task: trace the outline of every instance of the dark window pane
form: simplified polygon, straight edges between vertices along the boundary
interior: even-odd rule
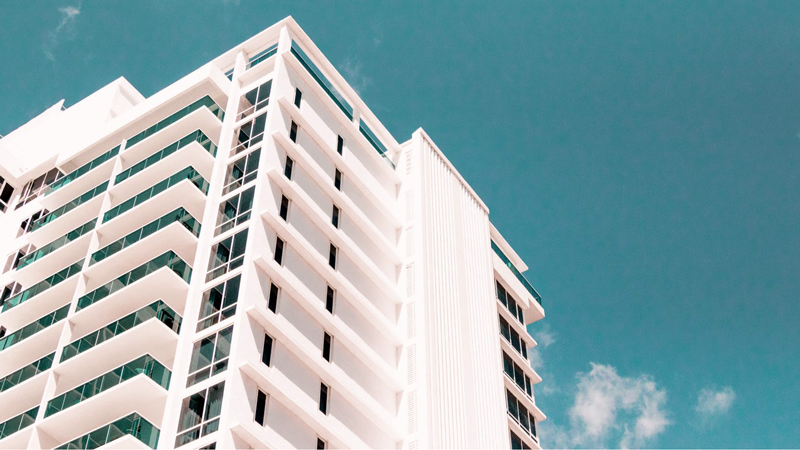
[[[279,290],[277,286],[273,283],[271,283],[268,304],[269,311],[276,312],[277,308],[277,303]]]
[[[264,422],[266,402],[266,394],[259,390],[257,396],[255,415],[254,420],[259,424],[263,426]]]
[[[294,101],[295,106],[299,108],[301,105],[302,96],[302,92],[301,90],[296,88],[295,94]]]
[[[271,366],[271,359],[273,342],[273,338],[265,334],[264,342],[262,352],[262,362],[267,366]]]
[[[343,138],[341,136],[337,136],[337,152],[341,155],[343,154],[343,150],[344,142]]]

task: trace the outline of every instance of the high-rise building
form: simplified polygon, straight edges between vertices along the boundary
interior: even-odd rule
[[[544,317],[540,296],[521,274],[527,267],[491,223],[486,206],[421,128],[404,143],[397,142],[292,18],[285,19],[146,99],[122,77],[68,108],[59,103],[0,140],[0,251],[7,256],[0,281],[0,448],[399,448],[539,448],[535,425],[546,417],[535,405],[533,386],[541,380],[529,363],[527,350],[535,345],[525,326]]]

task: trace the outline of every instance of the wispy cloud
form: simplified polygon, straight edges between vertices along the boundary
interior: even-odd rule
[[[696,409],[697,412],[706,417],[724,414],[728,413],[736,397],[736,395],[732,387],[728,386],[718,390],[710,388],[702,389],[699,394]]]
[[[61,20],[54,30],[48,32],[45,37],[43,43],[43,52],[45,57],[52,62],[55,62],[54,50],[58,45],[64,35],[69,36],[74,30],[74,24],[77,17],[80,13],[80,5],[76,6],[68,6],[57,9],[61,15]]]
[[[577,391],[573,405],[569,411],[570,423],[570,430],[556,430],[556,439],[564,440],[567,435],[569,441],[558,443],[567,446],[603,447],[614,441],[611,445],[624,448],[645,446],[665,430],[670,423],[665,409],[666,399],[666,391],[659,388],[650,376],[626,377],[619,375],[613,366],[591,363],[591,372],[578,374]]]
[[[371,78],[363,74],[362,69],[362,65],[359,61],[355,61],[351,59],[346,59],[342,67],[342,71],[348,83],[360,95],[362,95],[366,89],[372,82]]]

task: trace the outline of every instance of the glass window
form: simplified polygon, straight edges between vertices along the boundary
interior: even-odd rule
[[[338,249],[332,244],[330,244],[329,255],[329,265],[334,269],[336,269],[337,257]]]
[[[277,305],[279,293],[279,287],[273,283],[271,283],[269,296],[268,303],[268,309],[274,313],[277,309]]]
[[[344,141],[341,135],[337,135],[337,152],[341,155],[343,155]]]
[[[197,332],[205,329],[232,316],[236,311],[236,307],[240,287],[241,275],[237,275],[221,283],[204,292],[199,315],[199,322],[197,328]]]
[[[322,355],[325,360],[329,362],[331,361],[331,353],[333,338],[331,335],[326,332],[324,334],[323,344]]]
[[[327,415],[328,411],[329,401],[329,387],[323,383],[321,383],[320,386],[319,409],[322,413]]]
[[[334,203],[332,210],[332,217],[331,222],[334,227],[338,229],[339,225],[340,209]]]
[[[289,199],[284,195],[281,196],[281,201],[279,214],[282,219],[286,221],[287,220],[289,205]]]
[[[226,171],[224,186],[222,193],[224,195],[233,191],[256,178],[260,156],[260,148],[250,153],[229,164]]]
[[[198,341],[194,345],[190,362],[189,375],[187,382],[187,387],[200,382],[226,370],[230,349],[233,327],[230,326],[214,334],[205,337]]]
[[[327,442],[318,437],[317,440],[316,450],[325,450],[327,447]]]
[[[5,212],[13,194],[14,188],[9,184],[6,181],[1,175],[0,177],[0,212]]]
[[[262,363],[267,366],[271,366],[271,359],[273,348],[273,338],[265,333],[264,337],[264,341],[262,351]]]
[[[64,175],[61,171],[56,168],[54,168],[49,171],[30,181],[23,187],[15,209],[18,209],[36,198],[44,192],[45,188]]]
[[[248,230],[246,229],[226,238],[212,246],[212,256],[209,262],[208,271],[206,281],[209,281],[241,266],[243,262],[246,245]]]
[[[292,178],[293,165],[293,161],[287,154],[284,170],[284,175],[285,175],[287,179],[291,180]]]
[[[336,189],[341,191],[342,175],[342,174],[338,169],[335,170],[334,185]]]
[[[284,246],[284,242],[280,237],[276,237],[276,245],[275,249],[274,260],[280,265],[282,265]]]
[[[272,81],[270,80],[248,92],[241,98],[239,108],[240,113],[238,119],[239,120],[267,106],[269,102]]]
[[[179,421],[178,430],[179,434],[176,440],[175,447],[181,446],[193,441],[201,437],[217,431],[219,427],[219,419],[224,391],[224,382],[223,382],[192,395],[183,400]]]
[[[298,88],[296,88],[294,100],[294,105],[298,108],[300,108],[302,99],[302,91]]]
[[[334,309],[335,292],[333,288],[331,286],[327,286],[326,301],[326,309],[328,312],[333,313]]]
[[[297,124],[293,121],[291,122],[290,133],[290,139],[294,142],[296,143],[297,139],[298,128]]]
[[[265,421],[266,403],[267,397],[265,393],[260,390],[257,392],[256,407],[254,417],[255,422],[263,426]]]
[[[227,199],[222,201],[219,207],[215,236],[225,232],[250,219],[253,202],[255,187],[252,187]]]
[[[266,112],[240,126],[238,130],[235,134],[236,138],[232,152],[233,155],[240,153],[262,141],[267,117],[267,113]]]

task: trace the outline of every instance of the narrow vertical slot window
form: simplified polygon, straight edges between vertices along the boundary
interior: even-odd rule
[[[294,100],[294,105],[298,108],[300,108],[302,99],[302,91],[298,88],[296,88]]]
[[[317,440],[316,450],[325,450],[327,447],[327,445],[325,441],[318,437]]]
[[[279,292],[279,288],[273,283],[271,283],[268,304],[268,309],[274,313],[277,311],[277,305]]]
[[[281,238],[277,237],[276,240],[276,244],[274,256],[274,260],[280,265],[282,265],[284,245],[284,241]]]
[[[285,165],[284,172],[284,174],[288,180],[292,180],[293,161],[287,154]]]
[[[343,155],[344,141],[342,137],[343,136],[338,135],[337,138],[337,152],[341,155]]]
[[[332,214],[332,220],[331,222],[334,227],[338,229],[339,227],[339,223],[340,209],[335,205],[333,205]]]
[[[264,340],[262,352],[262,363],[267,366],[271,366],[271,359],[273,348],[273,338],[265,333]]]
[[[324,335],[323,344],[322,355],[325,360],[329,362],[331,361],[331,351],[332,343],[333,339],[331,335],[326,332]]]
[[[330,244],[329,259],[329,264],[334,270],[336,269],[337,257],[338,249],[332,244]]]
[[[336,189],[341,191],[342,175],[342,174],[339,169],[335,169],[334,185]]]
[[[280,210],[280,217],[285,221],[287,220],[288,214],[289,204],[289,200],[286,196],[282,195],[281,199]]]
[[[257,394],[256,404],[255,415],[254,419],[256,423],[263,426],[264,422],[266,406],[266,400],[267,398],[265,393],[259,390]]]
[[[297,139],[298,128],[297,124],[293,121],[291,122],[290,133],[290,137],[291,141],[296,143]]]
[[[334,310],[335,291],[334,291],[332,287],[328,286],[327,288],[326,301],[326,310],[332,314]]]
[[[320,386],[319,409],[322,413],[327,415],[328,411],[329,401],[329,387],[323,383],[321,383]]]

